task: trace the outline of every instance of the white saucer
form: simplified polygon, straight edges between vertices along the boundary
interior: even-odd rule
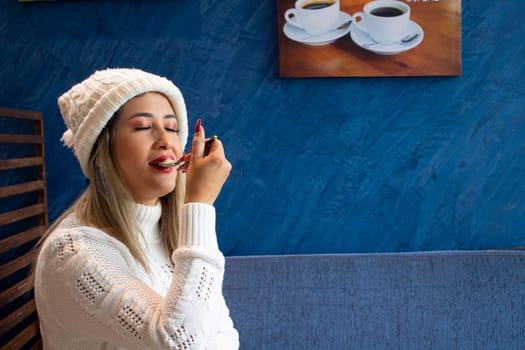
[[[410,21],[407,29],[407,33],[418,33],[418,37],[411,42],[406,44],[387,44],[383,45],[379,44],[368,47],[366,46],[374,43],[373,39],[369,36],[368,32],[365,32],[361,29],[356,27],[354,23],[352,25],[352,29],[350,35],[351,38],[355,44],[364,49],[381,55],[395,55],[409,50],[419,45],[422,41],[424,37],[424,33],[422,28],[417,23]]]
[[[350,15],[344,12],[340,11],[338,18],[334,26],[334,29],[324,33],[316,35],[311,35],[306,32],[301,28],[295,26],[287,22],[286,22],[283,28],[285,36],[294,41],[309,45],[317,46],[329,44],[340,38],[344,36],[350,32],[350,26],[340,30],[334,30],[339,26],[344,23],[352,19]]]

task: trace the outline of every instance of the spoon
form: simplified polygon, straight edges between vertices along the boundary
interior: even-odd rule
[[[187,164],[191,161],[190,160],[191,153],[185,153],[179,160],[175,161],[166,160],[166,161],[151,163],[149,164],[151,165],[163,168],[176,167],[182,166]],[[217,137],[219,136],[215,135],[205,141],[205,155],[209,154],[210,150],[211,143],[219,138]]]
[[[416,39],[419,35],[418,33],[411,33],[413,34],[409,34],[397,41],[377,42],[372,43],[363,45],[364,48],[368,48],[372,47],[381,46],[393,45],[400,44],[400,45],[407,44],[411,42]]]

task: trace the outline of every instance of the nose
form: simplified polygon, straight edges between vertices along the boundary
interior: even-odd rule
[[[156,148],[163,149],[167,149],[171,147],[172,147],[172,140],[170,135],[166,130],[162,128],[161,130],[160,128],[157,134],[157,139],[154,146]]]

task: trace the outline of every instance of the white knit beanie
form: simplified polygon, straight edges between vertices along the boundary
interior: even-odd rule
[[[168,79],[136,69],[108,69],[96,72],[82,82],[74,86],[67,92],[58,98],[58,104],[68,130],[63,134],[62,139],[65,145],[73,149],[76,156],[85,175],[88,176],[88,162],[94,145],[101,132],[115,113],[124,104],[129,100],[143,93],[150,92],[159,92],[166,96],[170,102],[175,113],[180,131],[179,135],[183,150],[187,142],[188,130],[187,113],[183,97],[179,89]]]

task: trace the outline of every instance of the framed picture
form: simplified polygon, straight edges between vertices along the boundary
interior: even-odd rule
[[[396,76],[454,76],[461,75],[461,0],[278,0],[279,58],[279,73],[281,77],[373,77]]]

